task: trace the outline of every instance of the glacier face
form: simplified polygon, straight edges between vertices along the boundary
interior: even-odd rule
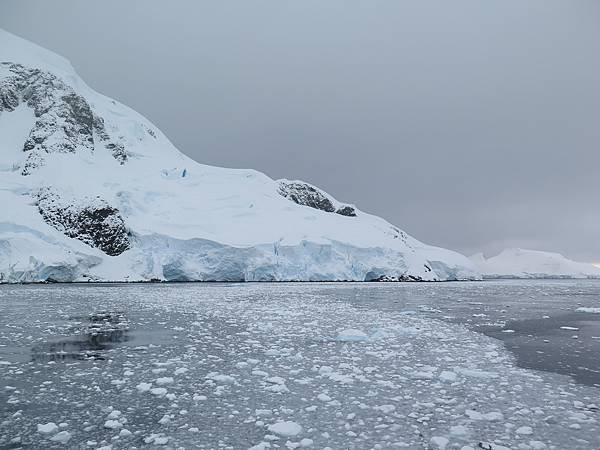
[[[518,278],[537,279],[556,278],[575,279],[600,278],[600,269],[592,264],[573,261],[560,254],[548,252],[516,248],[504,249],[500,254],[486,259],[481,253],[471,256],[472,261],[485,278]]]
[[[63,58],[0,29],[0,203],[4,206],[0,212],[0,281],[140,281],[156,279],[186,281],[220,281],[431,280],[476,279],[480,276],[469,259],[457,253],[423,244],[382,219],[339,201],[320,189],[302,181],[274,180],[255,170],[226,169],[199,164],[179,152],[155,126],[133,110],[90,89]]]

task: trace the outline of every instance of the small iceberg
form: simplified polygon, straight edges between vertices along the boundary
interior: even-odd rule
[[[574,311],[578,312],[596,314],[600,314],[600,308],[588,307],[579,307]]]
[[[370,338],[364,331],[357,329],[346,329],[338,332],[337,340],[348,342],[361,342],[366,341]]]

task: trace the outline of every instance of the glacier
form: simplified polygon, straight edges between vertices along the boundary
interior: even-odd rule
[[[509,248],[494,256],[487,259],[481,252],[470,257],[472,261],[485,278],[492,279],[504,278],[515,279],[581,279],[600,278],[600,269],[592,264],[573,261],[558,253],[516,248]]]
[[[317,187],[299,180],[274,180],[257,171],[214,167],[198,163],[177,150],[158,128],[132,109],[89,88],[66,59],[0,29],[0,265],[0,282],[149,281],[358,281],[386,280],[407,281],[479,280],[479,272],[468,258],[455,252],[422,243],[381,218],[362,211],[352,204],[341,202]]]

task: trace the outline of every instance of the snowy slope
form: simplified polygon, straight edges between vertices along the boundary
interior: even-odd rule
[[[258,171],[220,168],[199,164],[179,152],[155,126],[133,110],[88,88],[65,59],[0,29],[0,205],[0,281],[148,280],[152,279],[245,281],[258,280],[370,280],[384,277],[403,280],[439,280],[479,278],[473,264],[461,254],[423,244],[382,219],[363,212],[352,205],[341,203],[320,189],[301,181],[273,180]]]
[[[471,256],[472,261],[485,278],[600,278],[600,268],[588,263],[575,262],[557,253],[521,249],[520,248],[506,249],[496,256],[486,259],[482,253]]]

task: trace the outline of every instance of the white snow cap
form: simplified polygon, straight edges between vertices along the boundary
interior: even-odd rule
[[[568,259],[561,254],[548,252],[515,248],[509,248],[497,255],[486,259],[481,253],[471,256],[471,260],[484,277],[490,278],[600,278],[600,269],[592,264],[576,262]]]

